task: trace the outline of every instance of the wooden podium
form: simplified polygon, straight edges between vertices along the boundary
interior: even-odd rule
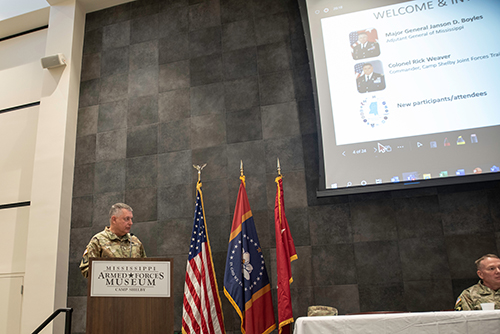
[[[154,334],[173,333],[174,322],[173,295],[171,288],[173,284],[173,260],[165,258],[91,258],[89,265],[86,334],[132,333],[143,333]]]

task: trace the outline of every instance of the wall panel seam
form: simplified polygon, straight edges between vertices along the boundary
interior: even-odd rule
[[[19,207],[30,206],[31,202],[30,201],[26,201],[24,202],[20,202],[5,204],[0,204],[0,210],[5,209],[15,208]]]
[[[40,101],[36,101],[38,102],[34,102],[22,105],[12,107],[4,109],[0,109],[0,114],[17,110],[22,109],[28,108],[31,107],[40,105]]]
[[[0,38],[0,42],[25,35],[31,33],[45,29],[48,29],[48,25],[45,25],[40,27],[32,29],[12,35]]]

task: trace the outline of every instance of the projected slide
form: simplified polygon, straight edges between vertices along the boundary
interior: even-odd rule
[[[322,19],[324,42],[337,145],[489,126],[500,124],[500,113],[496,108],[498,101],[498,81],[500,77],[500,42],[499,38],[500,20],[491,7],[499,7],[495,1],[475,1],[458,5],[439,6],[437,1],[407,3]]]
[[[500,100],[500,1],[482,0],[387,1],[310,0],[308,6],[323,142],[326,188],[333,188],[428,179],[497,171],[500,161],[500,114],[498,107]]]

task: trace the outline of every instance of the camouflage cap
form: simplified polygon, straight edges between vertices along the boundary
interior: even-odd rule
[[[331,316],[338,315],[338,311],[336,308],[328,306],[311,306],[309,307],[308,308],[308,312],[307,316]]]

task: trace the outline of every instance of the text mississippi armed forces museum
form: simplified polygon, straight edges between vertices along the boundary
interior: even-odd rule
[[[161,280],[165,279],[165,272],[157,271],[155,266],[106,266],[106,269],[98,275],[97,279],[102,280],[106,280],[106,286],[156,286],[156,280]]]

